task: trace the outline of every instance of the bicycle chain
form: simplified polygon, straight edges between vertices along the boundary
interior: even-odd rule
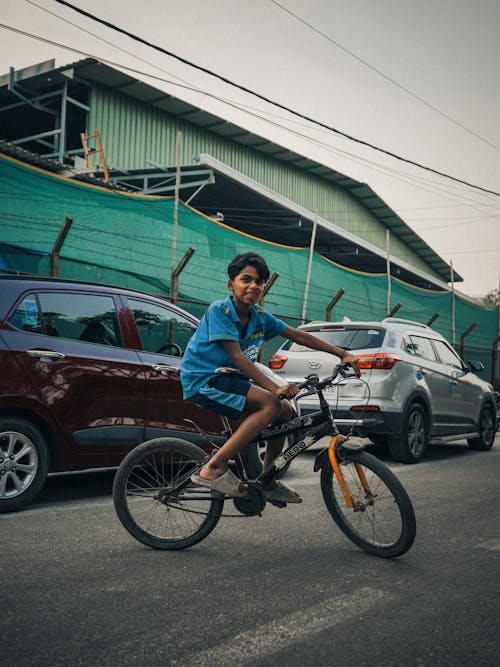
[[[161,503],[166,506],[175,509],[179,509],[184,512],[206,516],[208,516],[207,512],[185,508],[179,505],[175,505],[168,503]],[[230,518],[251,518],[257,515],[253,514],[244,514],[240,512],[234,514],[227,514],[221,513],[219,517]]]

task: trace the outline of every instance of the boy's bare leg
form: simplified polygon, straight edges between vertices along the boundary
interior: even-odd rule
[[[263,470],[265,469],[279,456],[283,449],[286,439],[286,435],[283,435],[268,441],[263,462]],[[277,423],[282,423],[290,420],[297,414],[291,403],[287,400],[283,400],[280,405],[281,411]],[[268,491],[276,485],[275,480],[265,487]]]
[[[200,472],[201,477],[208,480],[214,480],[221,476],[227,469],[229,460],[246,445],[251,442],[268,426],[279,418],[281,414],[281,403],[278,398],[269,392],[257,386],[251,385],[247,395],[247,408],[253,412],[243,421],[235,432],[213,456]],[[276,458],[281,450],[277,451],[278,442],[274,441],[271,454]],[[285,438],[278,438],[277,441],[281,441],[280,447],[282,448]]]

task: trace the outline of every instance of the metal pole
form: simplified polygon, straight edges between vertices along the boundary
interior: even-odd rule
[[[439,317],[439,312],[438,314],[437,312],[433,314],[426,324],[427,326],[431,327],[431,326],[435,320]]]
[[[58,277],[59,271],[59,256],[60,250],[63,244],[73,222],[73,218],[68,215],[65,219],[54,244],[51,254],[51,277]]]
[[[178,292],[179,276],[185,267],[187,263],[195,252],[195,250],[190,246],[176,268],[173,269],[171,280],[170,298],[173,303],[177,303]]]
[[[64,162],[66,143],[66,133],[67,111],[68,83],[69,82],[65,81],[63,87],[63,92],[61,96],[60,127],[60,133],[58,137],[58,159],[61,164],[65,163]]]
[[[460,356],[463,360],[464,356],[464,347],[465,347],[464,343],[465,339],[477,325],[477,324],[478,323],[474,322],[462,333],[460,340]]]
[[[387,283],[387,298],[386,311],[388,317],[390,310],[391,292],[391,284],[390,261],[390,233],[388,229],[386,231],[386,261]]]
[[[454,278],[454,274],[452,261],[450,259],[451,286],[451,315],[452,337],[452,344],[455,348],[456,337],[455,336],[455,301]]]
[[[500,332],[493,342],[492,349],[492,370],[491,383],[494,389],[497,389],[497,385],[496,381],[497,375],[498,348],[500,341]],[[500,389],[500,385],[498,388]]]
[[[341,288],[333,298],[328,305],[326,309],[326,321],[331,321],[331,312],[333,308],[345,292],[345,290]]]
[[[304,292],[303,304],[301,318],[301,323],[303,324],[306,318],[307,304],[310,281],[311,272],[315,241],[317,228],[317,224],[318,212],[316,208],[315,213],[311,236],[309,256],[308,264],[307,273]]]
[[[499,275],[499,279],[498,292],[497,298],[498,316],[498,332],[500,335],[500,273]]]
[[[396,304],[388,314],[387,317],[393,317],[397,311],[401,308],[401,304],[399,303],[397,304]]]
[[[180,163],[180,150],[182,138],[182,132],[178,129],[176,137],[175,155],[176,167],[176,173],[174,195],[173,231],[172,243],[171,266],[171,283],[170,296],[174,299],[173,295],[172,282],[174,281],[174,277],[176,262],[176,253],[178,230],[178,219],[179,193],[181,176]]]
[[[261,297],[259,301],[259,305],[263,306],[265,297],[272,287],[276,281],[279,276],[279,273],[275,272],[274,272],[267,282],[265,286]]]

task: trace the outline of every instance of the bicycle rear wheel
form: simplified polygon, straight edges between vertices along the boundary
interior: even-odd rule
[[[402,555],[412,546],[416,532],[416,521],[412,503],[402,484],[387,466],[367,452],[350,453],[339,465],[353,500],[353,507],[348,507],[341,487],[329,462],[321,469],[321,487],[324,500],[330,514],[344,534],[355,544],[367,552],[380,557],[390,558]],[[359,465],[368,483],[368,491],[363,486],[354,463]]]
[[[113,500],[118,517],[125,528],[135,539],[152,548],[170,550],[187,548],[201,541],[215,528],[223,509],[224,498],[213,494],[212,490],[194,486],[189,479],[192,473],[197,471],[206,454],[203,450],[189,442],[174,438],[158,438],[146,442],[133,449],[124,459],[118,469],[113,483]]]

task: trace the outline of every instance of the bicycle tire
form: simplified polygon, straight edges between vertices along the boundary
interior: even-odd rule
[[[348,453],[343,461],[339,462],[344,477],[356,506],[350,509],[346,504],[343,492],[329,462],[324,465],[321,471],[321,488],[324,501],[331,516],[343,533],[356,545],[370,554],[386,558],[392,558],[403,555],[413,544],[416,533],[416,519],[412,503],[402,484],[387,466],[372,455],[366,452]],[[361,464],[373,495],[367,498],[353,463]]]
[[[187,548],[196,544],[208,536],[218,523],[224,506],[224,498],[208,489],[194,486],[190,480],[191,474],[196,471],[206,455],[202,449],[191,443],[178,438],[157,438],[143,443],[135,448],[124,458],[117,471],[113,485],[113,502],[119,519],[128,533],[140,542],[154,549],[175,550]]]

